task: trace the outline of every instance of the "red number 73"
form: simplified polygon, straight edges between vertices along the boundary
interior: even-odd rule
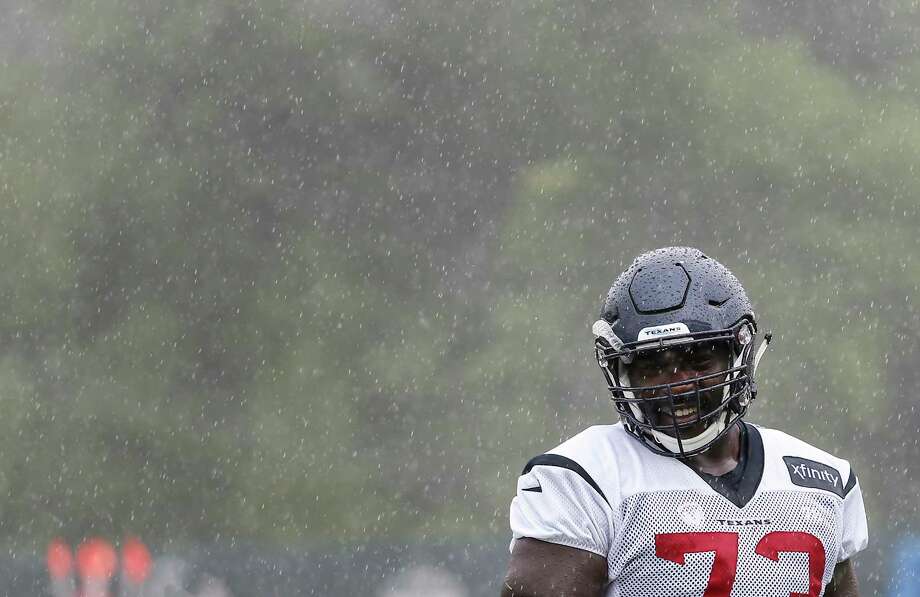
[[[704,597],[729,597],[735,579],[738,554],[738,534],[733,532],[698,532],[694,533],[680,533],[658,534],[655,538],[656,557],[684,565],[684,555],[689,553],[714,552],[715,556],[708,583],[704,592]],[[759,541],[754,552],[773,561],[778,561],[780,552],[795,552],[808,554],[809,560],[809,578],[808,593],[791,593],[789,597],[818,597],[822,587],[822,580],[825,564],[825,555],[823,546],[819,539],[809,533],[775,531],[767,534]]]

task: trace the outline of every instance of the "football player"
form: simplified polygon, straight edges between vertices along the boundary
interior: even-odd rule
[[[528,462],[518,480],[510,514],[512,532],[511,559],[501,596],[576,596],[835,597],[859,595],[850,557],[867,546],[867,525],[859,483],[849,463],[782,432],[747,423],[743,418],[757,391],[754,374],[771,336],[760,334],[751,303],[737,278],[719,263],[693,248],[669,247],[643,254],[613,283],[593,330],[596,354],[621,422],[592,427]]]

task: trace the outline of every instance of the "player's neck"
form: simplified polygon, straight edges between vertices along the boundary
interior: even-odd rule
[[[709,449],[702,453],[690,457],[685,460],[687,464],[698,471],[712,475],[720,476],[734,470],[740,460],[741,440],[741,432],[740,425],[734,425],[724,436],[715,442]]]

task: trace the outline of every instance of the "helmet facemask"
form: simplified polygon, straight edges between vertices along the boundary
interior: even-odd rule
[[[637,437],[652,450],[663,455],[685,457],[703,452],[728,431],[744,414],[756,391],[752,382],[755,365],[753,358],[754,328],[751,322],[744,320],[730,328],[693,334],[686,333],[649,341],[628,343],[620,342],[606,321],[600,319],[594,326],[596,354],[617,409],[628,431]],[[669,375],[663,368],[674,368]]]

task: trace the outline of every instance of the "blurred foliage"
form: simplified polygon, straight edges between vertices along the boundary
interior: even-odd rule
[[[447,2],[412,0],[388,6],[358,2],[103,0],[91,3],[40,2],[7,16],[13,24],[0,71],[0,245],[3,249],[0,381],[5,411],[0,485],[6,492],[0,533],[9,545],[41,545],[52,535],[139,533],[162,542],[237,540],[296,543],[479,535],[503,532],[515,477],[524,461],[590,424],[615,420],[591,352],[589,328],[610,283],[638,252],[666,244],[694,244],[729,265],[747,286],[764,324],[778,339],[762,367],[761,395],[750,418],[783,428],[855,461],[876,528],[917,528],[915,462],[920,415],[914,404],[920,341],[915,297],[920,279],[916,164],[920,163],[920,114],[913,3],[840,3],[813,11],[768,1],[679,3],[662,10],[649,3]],[[824,37],[811,34],[824,23],[860,24]],[[897,485],[880,471],[900,471]]]

